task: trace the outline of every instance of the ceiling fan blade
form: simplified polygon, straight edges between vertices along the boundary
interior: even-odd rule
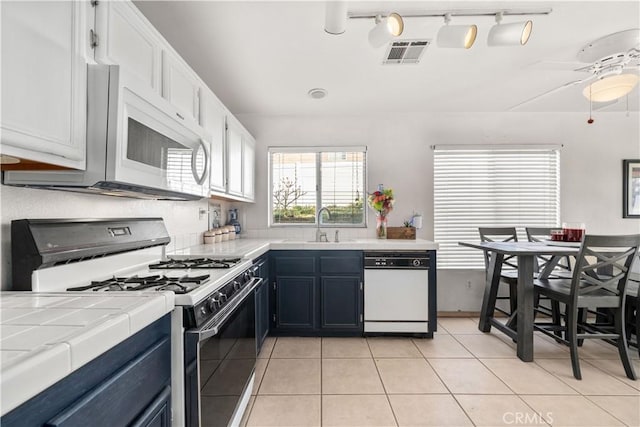
[[[580,84],[588,81],[594,78],[594,76],[590,76],[590,77],[583,79],[572,81],[533,97],[528,99],[513,106],[508,109],[510,111],[518,108],[519,107],[532,102],[539,99],[543,98],[560,91],[572,86]]]

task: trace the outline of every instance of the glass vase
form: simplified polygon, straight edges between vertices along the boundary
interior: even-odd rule
[[[387,237],[387,218],[386,216],[381,214],[377,214],[376,221],[376,235],[378,239],[386,239]]]

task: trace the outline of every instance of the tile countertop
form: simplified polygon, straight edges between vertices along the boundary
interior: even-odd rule
[[[151,293],[135,292],[100,294],[39,293],[23,292],[1,292],[0,297],[0,416],[5,414],[82,366],[173,310],[174,306],[174,294],[170,292]]]
[[[167,255],[186,256],[199,256],[236,257],[248,259],[253,259],[271,250],[398,250],[409,251],[438,250],[438,244],[432,241],[420,239],[412,240],[390,239],[348,239],[338,242],[325,242],[305,241],[301,239],[237,239],[219,243],[198,245],[170,253]]]

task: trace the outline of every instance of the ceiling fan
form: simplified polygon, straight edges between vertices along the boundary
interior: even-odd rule
[[[627,94],[635,87],[639,79],[637,74],[640,67],[640,29],[631,29],[607,35],[585,45],[577,54],[577,60],[581,63],[573,71],[590,73],[588,77],[571,81],[512,106],[509,110],[513,110],[526,104],[574,86],[589,83],[583,90],[583,95],[588,99],[597,103],[605,103],[602,107],[610,105],[618,99]]]

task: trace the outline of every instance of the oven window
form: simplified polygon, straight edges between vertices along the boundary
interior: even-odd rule
[[[218,335],[200,343],[199,360],[200,413],[201,427],[227,426],[231,419],[245,387],[252,374],[256,360],[255,313],[255,306],[254,297],[249,297],[241,306],[223,325]]]

